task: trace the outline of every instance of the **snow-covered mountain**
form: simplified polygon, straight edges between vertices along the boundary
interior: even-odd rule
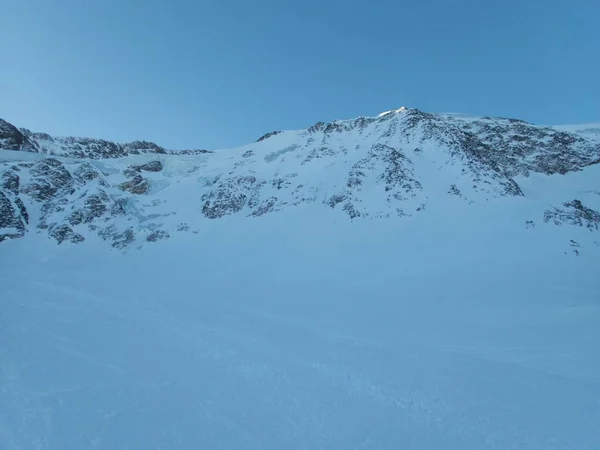
[[[135,247],[167,238],[176,233],[201,231],[208,221],[236,215],[255,218],[311,203],[349,220],[408,218],[449,203],[479,204],[503,197],[523,197],[522,181],[537,173],[554,177],[585,170],[600,162],[600,137],[592,127],[562,129],[536,126],[516,119],[477,118],[453,114],[430,114],[414,109],[401,108],[372,117],[317,123],[306,130],[270,132],[253,143],[238,148],[213,152],[203,150],[169,151],[155,144],[143,141],[124,144],[85,138],[54,138],[44,133],[34,133],[0,120],[1,175],[0,206],[0,240],[24,236],[29,233],[46,233],[58,242],[76,243],[99,238],[118,248]],[[564,192],[544,209],[531,211],[527,226],[537,222],[574,223],[593,229],[599,227],[598,198],[591,192],[599,186],[590,186],[586,192]]]
[[[542,127],[511,119],[476,118],[457,114],[430,114],[402,107],[375,117],[320,123],[304,130],[273,132],[244,147],[210,152],[173,152],[151,144],[124,145],[88,139],[55,138],[18,129],[4,122],[0,128],[0,389],[0,449],[80,450],[85,449],[224,449],[591,450],[600,449],[600,275],[600,137],[595,126]]]

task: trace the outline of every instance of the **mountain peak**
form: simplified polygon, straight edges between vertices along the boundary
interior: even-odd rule
[[[392,113],[398,113],[406,111],[408,109],[404,106],[401,107],[397,109],[385,111],[377,115],[378,118],[385,116]]]

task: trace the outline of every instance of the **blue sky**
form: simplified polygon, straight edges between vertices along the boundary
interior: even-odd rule
[[[462,112],[480,115],[516,117],[536,123],[551,124],[600,121],[600,2],[596,0],[455,0],[371,1],[306,0],[294,3],[274,0],[237,1],[67,0],[4,1],[0,18],[2,37],[0,44],[0,116],[18,126],[59,135],[81,135],[124,141],[144,138],[171,148],[222,148],[246,143],[271,130],[305,128],[318,121],[370,115],[405,105],[431,112]]]

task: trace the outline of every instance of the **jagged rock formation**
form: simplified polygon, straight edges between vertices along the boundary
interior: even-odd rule
[[[136,141],[129,143],[121,144],[100,139],[73,137],[53,137],[45,133],[33,132],[24,128],[20,129],[0,118],[0,149],[20,151],[75,158],[103,159],[108,158],[121,158],[129,155],[150,154],[172,154],[189,155],[210,153],[206,150],[182,150],[178,151],[168,150],[154,143],[146,141]]]

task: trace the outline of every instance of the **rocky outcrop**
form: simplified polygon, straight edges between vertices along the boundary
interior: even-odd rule
[[[564,203],[562,208],[554,208],[545,212],[543,220],[547,223],[552,222],[556,225],[568,224],[587,228],[592,231],[599,230],[600,226],[600,213],[583,205],[580,200],[575,199],[573,201]]]
[[[151,161],[145,164],[136,167],[140,171],[156,172],[160,172],[162,169],[163,171],[163,166],[161,162],[157,160],[153,161]]]
[[[39,202],[47,201],[58,195],[59,191],[68,194],[74,192],[73,185],[73,177],[58,159],[49,158],[37,163],[31,168],[29,172],[32,178],[30,182],[23,187],[22,191],[30,196]]]
[[[1,189],[0,191],[0,242],[4,241],[5,239],[23,237],[25,233],[25,226],[28,221],[27,213],[24,206],[18,198],[14,203]]]
[[[0,118],[0,149],[13,150],[18,151],[22,150],[29,151],[37,151],[36,145],[26,135],[13,125]]]
[[[73,229],[67,225],[60,225],[51,227],[50,226],[49,235],[56,240],[59,245],[65,242],[68,242],[76,244],[84,241],[85,239],[83,236],[73,231]]]
[[[255,217],[259,217],[269,213],[273,211],[275,208],[276,203],[277,205],[277,197],[270,197],[262,202],[252,213],[251,215]]]
[[[82,184],[86,184],[86,183],[94,180],[100,177],[99,171],[93,167],[90,163],[83,163],[76,168],[73,172],[73,176]]]
[[[111,200],[105,192],[101,191],[99,194],[93,194],[85,198],[82,207],[78,208],[71,213],[68,219],[69,223],[73,226],[91,223],[109,213]]]
[[[129,155],[150,154],[192,155],[210,153],[208,150],[168,150],[154,143],[146,141],[136,141],[122,144],[101,139],[96,139],[81,137],[53,137],[46,133],[33,132],[25,128],[20,129],[0,118],[0,149],[22,151],[77,158],[100,159],[122,158]]]
[[[14,171],[10,170],[3,173],[0,182],[0,186],[6,191],[13,195],[18,195],[19,192],[20,180],[19,176]]]
[[[203,205],[202,210],[203,215],[210,219],[214,219],[239,212],[252,198],[260,187],[255,176],[237,176],[225,180],[221,182],[213,189],[202,196]]]
[[[281,134],[281,131],[275,131],[267,133],[259,138],[256,142],[261,142],[271,137],[276,135]]]
[[[170,237],[169,233],[163,230],[158,230],[154,231],[145,238],[149,242],[156,242],[160,240],[164,240],[169,238]]]
[[[137,174],[130,180],[122,183],[118,185],[119,189],[124,190],[122,191],[127,191],[133,194],[140,195],[147,194],[149,190],[150,186],[149,182],[147,180],[143,179],[141,175]]]

